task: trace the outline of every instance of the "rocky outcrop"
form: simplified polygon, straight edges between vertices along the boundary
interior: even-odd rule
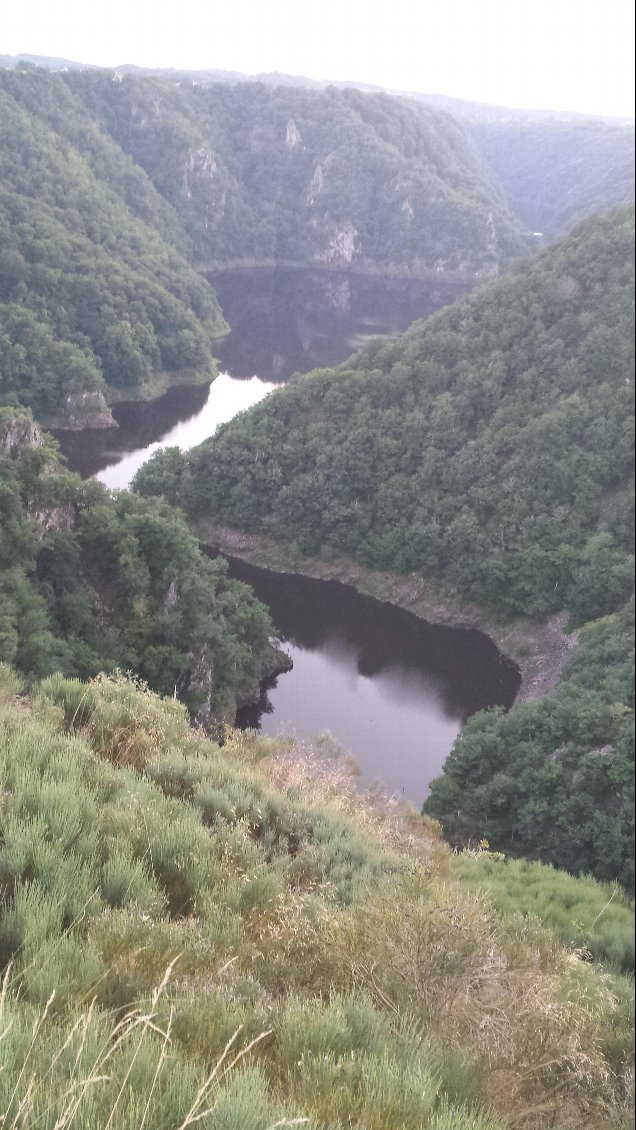
[[[196,181],[213,181],[218,172],[217,163],[213,154],[203,145],[190,152],[184,167],[183,178],[183,194],[188,200],[192,199],[194,185]]]
[[[351,222],[344,224],[335,230],[329,239],[326,247],[314,255],[314,260],[319,263],[330,264],[350,264],[356,252],[356,239],[359,233]]]
[[[292,149],[301,143],[302,138],[297,126],[293,119],[290,119],[286,128],[286,138],[285,143],[287,148]]]
[[[17,412],[13,414],[0,416],[0,447],[13,456],[17,456],[21,451],[28,447],[42,447],[44,443],[42,432],[26,412]]]
[[[56,425],[63,430],[78,431],[87,428],[105,429],[118,426],[108,406],[102,393],[98,391],[74,392],[66,397],[61,421]]]

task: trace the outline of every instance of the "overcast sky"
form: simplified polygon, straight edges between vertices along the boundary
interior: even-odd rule
[[[252,73],[277,71],[323,79],[369,82],[390,88],[444,94],[507,105],[632,117],[634,101],[634,21],[632,0],[390,0],[176,0],[110,0],[92,5],[89,0],[3,0],[0,15],[0,53],[53,55],[108,66],[132,62],[147,67],[216,68]]]

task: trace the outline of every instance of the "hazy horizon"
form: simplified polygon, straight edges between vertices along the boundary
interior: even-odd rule
[[[178,11],[160,8],[149,0],[111,0],[107,7],[89,12],[80,0],[25,0],[3,17],[0,53],[13,56],[38,55],[82,64],[116,68],[127,64],[152,69],[232,71],[247,75],[276,73],[320,81],[371,85],[398,92],[438,95],[511,108],[625,118],[633,118],[634,13],[628,0],[538,0],[531,6],[518,0],[446,0],[442,10],[430,10],[419,0],[322,0],[316,11],[294,0],[278,0],[274,5],[252,0],[212,3],[201,0],[181,0]]]

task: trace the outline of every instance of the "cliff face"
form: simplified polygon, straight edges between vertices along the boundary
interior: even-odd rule
[[[373,266],[412,273],[455,272],[469,278],[492,276],[501,261],[527,249],[523,235],[489,178],[462,127],[448,115],[405,100],[331,88],[320,92],[247,83],[238,86],[174,84],[138,75],[125,75],[117,82],[107,73],[71,72],[64,79],[73,94],[144,173],[177,214],[190,239],[190,253],[197,263],[211,268],[241,261],[311,263],[350,267]]]

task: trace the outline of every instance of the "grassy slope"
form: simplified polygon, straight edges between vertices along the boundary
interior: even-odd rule
[[[83,684],[55,677],[43,683],[33,702],[11,698],[16,686],[5,669],[1,727],[0,882],[3,898],[0,956],[6,970],[0,1030],[4,1034],[0,1105],[7,1126],[53,1125],[56,1117],[74,1111],[73,1126],[126,1128],[170,1130],[196,1123],[214,1130],[265,1130],[297,1118],[317,1130],[502,1130],[511,1128],[628,1126],[624,1075],[630,1059],[629,984],[614,974],[611,984],[561,944],[541,920],[498,916],[487,899],[466,889],[433,828],[408,813],[361,800],[341,770],[307,752],[232,733],[221,750],[190,729],[182,707],[119,679]],[[605,895],[597,885],[580,885],[580,897],[594,908]]]

